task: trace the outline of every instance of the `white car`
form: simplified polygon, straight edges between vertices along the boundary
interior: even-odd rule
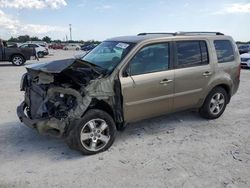
[[[241,61],[241,67],[244,68],[250,68],[250,53],[245,53],[240,55]]]
[[[25,44],[20,45],[19,48],[34,48],[36,52],[37,57],[39,58],[43,58],[44,56],[49,54],[48,48],[42,46],[38,44],[25,43]]]
[[[77,59],[81,59],[88,53],[90,52],[88,51],[79,51],[81,52],[77,52],[74,54],[74,58]]]
[[[80,50],[81,49],[80,45],[76,44],[69,44],[63,47],[65,48],[62,49],[67,50]]]
[[[34,44],[35,44],[48,48],[48,46],[47,42],[43,41],[28,41],[25,43]]]

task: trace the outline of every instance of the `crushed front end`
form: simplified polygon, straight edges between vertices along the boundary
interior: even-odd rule
[[[70,125],[79,120],[82,116],[90,104],[93,98],[99,98],[108,99],[113,96],[113,88],[108,79],[103,79],[101,75],[96,72],[84,63],[74,59],[70,59],[66,60],[61,60],[34,66],[27,66],[27,73],[23,75],[21,83],[21,91],[25,92],[24,100],[17,108],[17,114],[21,122],[30,127],[35,128],[42,134],[49,134],[58,137],[62,137]]]

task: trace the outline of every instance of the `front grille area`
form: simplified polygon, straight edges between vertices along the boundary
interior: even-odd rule
[[[246,61],[250,60],[250,58],[241,58],[242,63],[243,62],[248,62]]]

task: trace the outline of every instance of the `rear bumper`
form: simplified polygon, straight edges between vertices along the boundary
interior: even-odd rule
[[[35,60],[36,58],[36,56],[30,56],[30,59],[28,60]]]
[[[244,68],[250,68],[250,65],[243,63],[245,64],[241,64],[241,67]]]

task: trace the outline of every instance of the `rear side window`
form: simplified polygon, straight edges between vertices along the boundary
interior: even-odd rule
[[[208,52],[207,46],[205,41],[178,41],[176,42],[177,58],[177,68],[191,67],[194,66],[204,65],[209,63]]]
[[[34,48],[38,47],[38,46],[34,44],[30,44],[27,46]]]
[[[229,62],[234,61],[234,52],[232,44],[229,40],[215,40],[214,43],[216,51],[218,62],[221,63]]]

